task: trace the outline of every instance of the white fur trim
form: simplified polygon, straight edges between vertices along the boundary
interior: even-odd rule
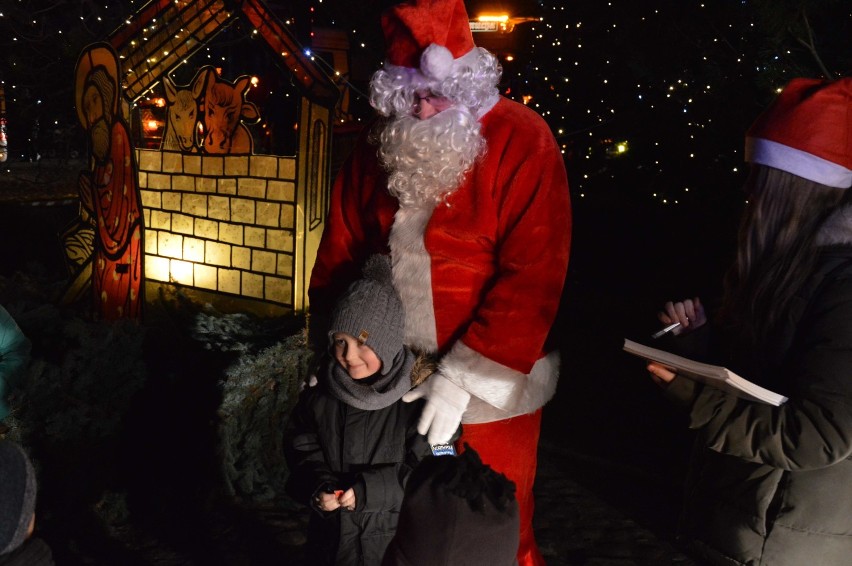
[[[852,186],[852,171],[838,164],[801,150],[773,141],[761,138],[746,137],[745,160],[749,162],[773,167],[821,184],[844,189]]]
[[[423,52],[420,59],[420,68],[422,73],[431,79],[442,80],[448,76],[452,69],[454,59],[452,54],[446,47],[433,43],[428,46]]]
[[[395,65],[385,62],[384,65],[384,70],[389,74],[393,75],[394,81],[397,84],[403,86],[415,83],[424,87],[425,87],[428,82],[426,78],[418,69]]]
[[[435,203],[424,207],[399,207],[389,237],[393,269],[392,270],[394,284],[401,298],[405,314],[405,330],[404,343],[410,347],[428,352],[435,352],[437,348],[437,337],[432,292],[431,269],[431,258],[425,247],[424,238],[425,228],[431,217]]]
[[[553,352],[536,361],[530,373],[526,375],[492,360],[470,348],[461,342],[457,342],[448,354],[442,358],[439,370],[444,377],[469,392],[472,398],[462,422],[473,423],[489,422],[532,412],[543,406],[554,395],[558,379],[560,359],[558,352]]]
[[[427,68],[416,69],[392,64],[386,61],[384,65],[385,71],[395,76],[398,83],[404,85],[414,82],[422,83],[424,87],[434,80],[440,81],[458,72],[461,67],[475,65],[478,55],[477,47],[458,58],[446,60],[439,55],[435,62],[436,69]],[[421,56],[421,65],[423,65],[423,58],[432,47],[443,49],[452,57],[451,53],[444,47],[432,43]],[[443,73],[440,77],[429,74],[436,70]],[[439,51],[432,50],[433,57]]]
[[[462,419],[462,423],[480,423],[497,421],[532,412],[543,406],[554,395],[558,379],[560,361],[558,352],[553,352],[536,361],[530,373],[525,375],[487,358],[458,341],[441,362],[439,370],[447,379],[471,394],[471,399]],[[435,203],[422,207],[399,207],[389,237],[393,269],[394,284],[402,299],[406,320],[404,341],[408,346],[428,352],[437,352],[437,335],[432,292],[431,259],[424,242],[425,229],[433,213]]]
[[[492,97],[483,102],[483,103],[477,111],[476,116],[478,120],[481,120],[497,103],[500,99],[500,95],[496,92]]]

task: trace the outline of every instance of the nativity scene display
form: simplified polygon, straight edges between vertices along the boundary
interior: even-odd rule
[[[232,11],[216,1],[183,6],[151,1],[105,41],[90,45],[81,53],[75,73],[75,106],[89,143],[89,167],[79,175],[80,215],[60,234],[70,274],[63,302],[90,301],[96,317],[104,319],[140,318],[146,299],[155,298],[164,287],[178,287],[202,301],[274,316],[307,308],[307,283],[324,223],[329,185],[332,120],[338,93],[335,84],[302,53],[288,29],[261,2],[248,0]],[[271,146],[262,133],[271,127],[263,112],[280,112],[281,104],[260,106],[249,98],[258,83],[258,74],[206,64],[190,67],[193,52],[214,41],[221,29],[234,28],[236,21],[265,41],[252,43],[279,65],[262,65],[270,74],[261,78],[266,84],[289,85],[293,92],[288,135],[294,139],[292,155],[261,154],[257,152],[259,135],[267,152]],[[169,44],[173,57],[158,57],[158,50]],[[193,43],[185,40],[185,30],[194,30]],[[145,133],[157,128],[156,139]]]

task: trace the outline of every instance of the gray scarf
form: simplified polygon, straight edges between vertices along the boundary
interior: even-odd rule
[[[416,358],[415,354],[408,348],[403,348],[395,357],[392,367],[386,374],[376,373],[376,379],[368,384],[360,380],[352,379],[343,367],[332,357],[327,365],[325,383],[328,390],[335,398],[353,407],[364,410],[377,410],[385,408],[400,400],[403,395],[411,389],[411,371]]]

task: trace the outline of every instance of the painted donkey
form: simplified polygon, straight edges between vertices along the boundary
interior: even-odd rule
[[[221,79],[210,69],[204,98],[204,129],[205,135],[202,148],[205,152],[213,154],[240,154],[253,153],[253,140],[251,134],[244,122],[255,123],[261,118],[255,104],[245,101],[245,94],[250,87],[250,76],[241,76],[233,83]]]
[[[208,74],[205,70],[197,73],[189,88],[178,88],[167,75],[163,79],[163,84],[165,89],[168,111],[161,149],[185,152],[197,152],[196,133],[199,116],[199,102],[204,92],[205,83]]]

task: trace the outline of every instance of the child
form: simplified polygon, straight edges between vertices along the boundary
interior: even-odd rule
[[[18,445],[8,440],[0,440],[0,566],[50,566],[54,564],[50,548],[40,539],[31,537],[35,522],[36,480],[34,470],[28,457]]]
[[[303,391],[294,409],[285,436],[285,451],[290,471],[286,489],[290,497],[313,508],[308,529],[307,564],[379,564],[396,528],[405,484],[410,473],[423,458],[443,448],[430,446],[416,430],[423,402],[403,403],[401,398],[411,387],[423,364],[402,342],[404,318],[400,298],[392,286],[390,261],[387,256],[372,256],[364,267],[362,279],[353,283],[336,304],[329,328],[330,354],[321,362],[317,385]]]

